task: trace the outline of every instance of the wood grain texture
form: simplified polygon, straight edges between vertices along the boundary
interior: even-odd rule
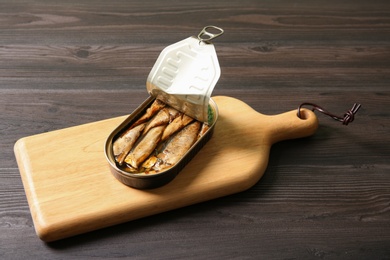
[[[220,1],[56,1],[5,1],[0,2],[0,151],[0,258],[5,259],[20,259],[28,257],[35,259],[94,258],[114,259],[124,257],[151,259],[202,259],[241,258],[258,259],[388,259],[390,239],[389,119],[390,51],[390,3],[386,1]],[[42,243],[36,236],[13,151],[13,145],[19,138],[123,115],[132,111],[146,98],[145,84],[146,78],[158,55],[165,46],[195,34],[208,23],[225,28],[225,34],[215,42],[222,72],[220,80],[213,94],[232,96],[242,100],[263,114],[277,114],[294,109],[303,101],[318,103],[334,113],[343,114],[355,101],[363,104],[353,123],[346,127],[319,114],[320,127],[312,138],[281,142],[272,147],[268,167],[261,181],[245,192],[48,244]]]

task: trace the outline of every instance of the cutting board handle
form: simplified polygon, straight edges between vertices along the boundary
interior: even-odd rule
[[[220,119],[218,119],[217,126],[220,124],[225,125],[225,129],[221,132],[228,131],[235,126],[240,127],[239,131],[235,130],[248,138],[251,136],[252,141],[264,145],[269,146],[280,141],[311,136],[315,133],[318,127],[318,120],[313,111],[303,108],[301,110],[301,118],[298,117],[297,110],[294,110],[280,114],[272,115],[265,115],[255,110],[244,102],[235,98],[224,96],[213,97],[217,104],[220,112]],[[234,124],[229,122],[234,120]]]
[[[311,110],[305,109],[301,109],[301,118],[299,118],[297,114],[297,110],[294,110],[280,114],[271,116],[266,116],[268,117],[266,120],[269,125],[268,130],[268,139],[272,145],[273,144],[280,141],[305,137],[313,135],[316,131],[318,127],[318,120],[316,115]]]

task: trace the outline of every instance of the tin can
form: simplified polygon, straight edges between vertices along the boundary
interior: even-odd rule
[[[170,182],[201,149],[212,136],[218,117],[218,109],[216,103],[211,99],[211,94],[220,76],[220,69],[216,53],[211,40],[221,35],[223,30],[214,26],[207,26],[195,37],[190,37],[169,46],[164,49],[159,56],[147,79],[146,86],[148,92],[150,96],[132,113],[117,127],[113,131],[108,137],[105,144],[105,152],[106,158],[109,164],[110,170],[114,177],[124,184],[139,189],[147,189],[156,188]],[[204,124],[208,124],[208,129],[188,150],[181,158],[178,162],[166,169],[155,173],[139,172],[135,173],[127,171],[119,165],[113,151],[113,143],[142,116],[156,99]],[[218,32],[213,33],[211,29]]]

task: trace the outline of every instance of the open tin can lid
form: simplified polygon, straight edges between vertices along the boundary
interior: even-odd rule
[[[213,26],[207,26],[195,37],[193,36],[168,46],[160,54],[147,79],[146,86],[150,95],[160,99],[169,105],[190,116],[200,121],[204,122],[208,122],[208,108],[210,96],[221,74],[216,52],[211,40],[223,34],[224,31],[220,28]]]

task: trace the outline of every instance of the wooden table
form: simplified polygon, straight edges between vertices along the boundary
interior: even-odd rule
[[[389,147],[390,25],[390,1],[231,1],[19,1],[5,0],[0,3],[0,253],[2,259],[70,259],[131,257],[139,259],[244,259],[390,259],[390,151]],[[343,115],[355,102],[363,104],[354,121],[347,127],[319,113],[320,127],[313,137],[280,142],[272,146],[268,167],[263,177],[255,186],[241,193],[50,243],[43,243],[36,235],[12,146],[19,138],[119,116],[131,113],[147,96],[145,80],[163,47],[198,33],[205,25],[221,26],[226,33],[214,41],[223,73],[213,94],[238,98],[263,114],[277,114],[295,109],[303,102],[314,102],[337,114]]]

